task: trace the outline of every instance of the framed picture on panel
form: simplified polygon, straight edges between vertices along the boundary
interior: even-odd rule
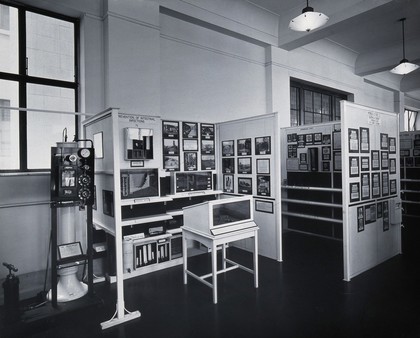
[[[222,173],[231,173],[231,174],[235,173],[235,158],[222,158]]]
[[[234,150],[234,141],[232,140],[225,140],[227,141],[222,141],[222,156],[233,156],[235,155]]]
[[[183,139],[183,151],[198,151],[198,140],[196,139]]]
[[[352,177],[358,177],[359,175],[359,157],[355,156],[350,156],[349,159],[349,176]]]
[[[257,175],[257,195],[264,196],[270,196],[270,176],[268,175]]]
[[[334,131],[332,135],[333,137],[333,150],[341,150],[341,131]]]
[[[201,155],[201,170],[214,170],[215,168],[215,156],[213,155]]]
[[[214,140],[201,140],[201,153],[204,154],[214,154]]]
[[[395,174],[396,172],[396,159],[394,158],[390,158],[389,161],[389,168],[390,174]]]
[[[369,171],[370,165],[370,158],[367,156],[362,156],[361,159],[361,171]]]
[[[341,151],[334,151],[333,154],[333,171],[340,171],[342,170],[342,166],[341,159],[342,159],[341,155]]]
[[[197,170],[197,152],[184,152],[184,170],[187,171],[192,171]]]
[[[362,173],[361,176],[361,200],[366,200],[370,199],[370,177],[369,173]]]
[[[257,174],[270,174],[270,159],[258,159],[256,160]]]
[[[225,174],[224,176],[223,174],[223,190],[224,192],[233,193],[234,191],[234,175],[229,174]]]
[[[238,193],[247,194],[252,194],[252,180],[251,178],[243,177],[238,177]]]
[[[380,169],[380,165],[379,152],[378,150],[372,150],[371,153],[371,170],[378,170]]]
[[[371,176],[372,195],[372,198],[377,198],[381,196],[381,192],[380,187],[381,189],[380,180],[380,173],[378,172],[376,173],[372,173]]]
[[[393,195],[397,193],[397,180],[395,179],[391,179],[390,182],[390,194]]]
[[[164,162],[164,169],[165,169],[169,171],[178,171],[179,169],[179,156],[166,156],[166,154],[163,158]]]
[[[381,173],[382,177],[382,196],[388,196],[389,194],[389,173],[387,172],[383,172]]]
[[[389,149],[388,140],[388,134],[382,133],[380,133],[380,149],[383,150],[387,150]]]
[[[388,151],[381,151],[381,169],[383,170],[387,170],[389,167],[389,158]]]
[[[163,139],[163,154],[166,155],[175,155],[179,154],[179,140],[177,139]]]
[[[238,173],[241,174],[251,174],[252,172],[252,168],[251,157],[242,157],[238,158]]]
[[[364,213],[363,206],[359,206],[361,207],[357,207],[357,228],[358,232],[364,231]]]
[[[348,128],[348,136],[349,148],[348,148],[350,153],[358,153],[359,151],[359,130],[357,129]]]
[[[351,203],[356,202],[360,200],[360,184],[357,182],[353,182],[349,184],[350,192],[350,201]]]
[[[271,154],[271,138],[270,136],[266,136],[264,137],[256,137],[255,140],[255,154],[258,155],[264,155]]]
[[[331,160],[331,147],[329,146],[323,146],[322,149],[322,159],[323,161],[327,161]]]
[[[269,213],[273,214],[274,212],[274,204],[272,201],[256,200],[255,201],[255,210],[261,212]]]
[[[318,145],[321,144],[322,144],[322,133],[314,133],[314,137],[313,135],[314,140],[314,144]]]
[[[366,128],[360,127],[360,152],[363,153],[369,153],[370,151],[370,145],[369,132],[369,128]]]
[[[203,139],[214,140],[214,124],[206,124],[202,123],[201,126],[201,137],[202,141]]]
[[[396,154],[396,138],[394,137],[390,137],[388,138],[389,148],[389,153],[392,154]]]
[[[195,139],[198,138],[198,123],[188,122],[183,122],[182,125],[182,132],[183,138],[191,138]]]
[[[164,138],[179,138],[179,123],[175,121],[162,121],[163,137]]]
[[[251,138],[247,138],[245,139],[238,139],[237,142],[237,154],[238,156],[251,155]]]

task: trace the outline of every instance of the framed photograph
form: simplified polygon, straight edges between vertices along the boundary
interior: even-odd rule
[[[298,141],[297,134],[298,133],[292,133],[291,136],[291,142],[296,143]]]
[[[305,146],[305,136],[304,134],[301,134],[297,135],[297,144],[298,148],[304,148]]]
[[[327,161],[331,160],[331,147],[329,146],[323,146],[322,149],[322,159],[323,161]]]
[[[299,164],[298,168],[300,172],[301,171],[308,171],[309,169],[309,168],[308,164]]]
[[[361,171],[369,171],[370,165],[370,160],[368,156],[362,156],[361,159]]]
[[[329,145],[331,144],[331,134],[323,134],[322,137],[322,144]]]
[[[95,159],[100,159],[104,157],[103,152],[103,133],[101,132],[99,132],[93,135],[93,144],[95,156]]]
[[[351,203],[356,202],[360,200],[360,184],[357,182],[353,182],[349,184],[350,192],[350,201]]]
[[[163,168],[169,171],[178,171],[179,169],[179,156],[169,156],[165,155],[163,158],[164,164]]]
[[[257,195],[264,196],[270,196],[270,176],[268,175],[257,175]]]
[[[235,158],[222,158],[222,173],[231,173],[231,174],[235,173]]]
[[[369,132],[369,128],[366,128],[360,127],[360,152],[363,153],[369,153],[370,151],[370,145]]]
[[[416,157],[420,156],[420,149],[413,149],[413,156]],[[408,149],[408,153],[409,154],[405,153],[407,155],[402,155],[403,151],[401,149],[400,154],[400,156],[408,156],[410,155],[410,151]]]
[[[134,161],[130,161],[130,167],[144,167],[144,160],[136,160]]]
[[[318,145],[321,144],[322,144],[322,133],[314,133],[313,136],[313,140],[314,144]]]
[[[201,155],[201,170],[214,170],[215,168],[215,156],[213,155]]]
[[[358,153],[359,151],[359,130],[357,129],[348,128],[348,134],[349,152],[352,153]]]
[[[238,156],[251,155],[251,138],[247,138],[245,139],[238,139],[237,142],[237,154]]]
[[[201,153],[204,154],[214,154],[214,140],[201,140]]]
[[[392,154],[396,154],[396,138],[394,137],[390,137],[388,138],[389,148],[389,153]]]
[[[225,174],[224,176],[223,174],[223,190],[224,192],[233,193],[234,191],[234,175],[229,174]]]
[[[306,134],[305,137],[305,144],[308,145],[312,145],[314,142],[313,134]]]
[[[380,197],[381,192],[380,187],[381,189],[380,182],[380,174],[378,173],[372,173],[371,176],[372,194],[372,198],[375,198]]]
[[[388,134],[382,133],[380,133],[380,149],[383,150],[387,150],[389,149],[388,140]]]
[[[389,155],[388,151],[381,151],[381,169],[384,170],[388,170],[389,168]]]
[[[194,139],[198,138],[198,123],[188,122],[183,122],[182,125],[182,132],[183,138],[194,138]]]
[[[270,174],[270,159],[257,159],[256,162],[256,166],[257,174]]]
[[[363,208],[365,208],[365,224],[368,224],[376,222],[377,211],[376,210],[376,203],[371,204],[367,205]]]
[[[78,256],[83,255],[82,247],[80,242],[71,242],[73,243],[68,243],[59,245],[57,246],[58,250],[59,258],[60,260],[71,257],[75,257]]]
[[[163,137],[164,138],[179,138],[179,123],[175,121],[162,121]]]
[[[196,139],[183,139],[183,151],[198,151],[198,140]]]
[[[364,213],[363,206],[359,206],[361,207],[357,207],[357,228],[358,232],[364,231]]]
[[[234,141],[232,140],[228,140],[226,141],[222,141],[222,156],[234,156]]]
[[[251,174],[252,172],[252,168],[251,157],[241,157],[239,158],[238,159],[238,174]]]
[[[395,174],[396,172],[396,159],[394,158],[390,158],[389,161],[389,168],[390,174]]]
[[[206,124],[202,123],[201,126],[201,137],[202,141],[203,139],[214,140],[214,124]]]
[[[163,154],[166,155],[175,155],[179,154],[179,140],[177,139],[163,139]]]
[[[184,170],[187,171],[194,171],[198,169],[197,166],[197,152],[184,152]]]
[[[307,164],[308,163],[307,160],[307,153],[300,153],[299,156],[299,163],[303,164]]]
[[[377,219],[382,218],[383,216],[383,212],[382,210],[383,206],[382,202],[378,202],[376,206],[377,214]]]
[[[391,179],[389,185],[390,183],[390,194],[392,195],[397,194],[397,180],[395,179]]]
[[[322,171],[325,172],[329,172],[330,170],[330,164],[329,160],[328,162],[323,161],[322,164]]]
[[[359,157],[350,156],[349,159],[349,176],[352,177],[358,177],[359,175]]]
[[[274,214],[274,203],[271,201],[259,200],[255,200],[255,210],[261,212]]]
[[[103,212],[104,214],[110,216],[110,217],[114,217],[114,202],[113,191],[107,190],[102,190],[102,197],[103,206],[102,204]]]
[[[361,200],[366,200],[370,199],[370,177],[369,173],[362,173],[361,176]]]
[[[288,158],[297,158],[297,145],[295,144],[292,144],[288,145]]]
[[[382,177],[382,196],[388,196],[389,194],[389,173],[387,172],[383,172],[381,173]]]
[[[340,171],[342,170],[341,155],[341,151],[334,151],[333,154],[333,170],[336,171]]]
[[[250,194],[252,195],[252,178],[238,177],[238,193],[245,194]]]
[[[371,153],[371,166],[372,170],[378,170],[380,169],[380,165],[379,152],[378,150],[372,150]]]
[[[255,154],[258,155],[264,155],[271,154],[271,138],[270,136],[266,136],[264,137],[256,137],[255,140]]]

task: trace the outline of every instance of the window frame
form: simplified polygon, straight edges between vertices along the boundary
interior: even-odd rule
[[[0,0],[0,4],[18,9],[18,72],[14,73],[0,72],[0,80],[12,81],[18,83],[19,108],[24,109],[19,111],[19,169],[4,169],[0,168],[0,173],[38,172],[49,172],[51,168],[39,169],[28,169],[27,122],[27,110],[31,110],[27,106],[27,84],[43,85],[70,89],[74,90],[75,104],[74,102],[75,112],[79,110],[79,57],[80,44],[79,31],[80,23],[79,19],[26,5],[22,5]],[[27,75],[26,32],[26,12],[30,12],[69,22],[74,25],[74,82]],[[75,113],[75,134],[77,139],[79,134],[79,117]]]
[[[294,88],[296,89],[297,105],[298,105],[297,109],[292,109],[292,105],[290,108],[290,113],[297,112],[297,125],[292,125],[292,116],[291,119],[291,126],[297,126],[324,123],[335,121],[340,121],[341,115],[337,117],[337,109],[336,102],[342,100],[348,100],[350,94],[336,90],[323,87],[315,84],[303,82],[296,79],[290,79],[290,91]],[[313,107],[314,93],[320,94],[321,106],[321,111],[320,115],[321,119],[321,122],[313,123],[305,123],[305,98],[304,91],[308,91],[312,93],[312,105]],[[332,97],[329,103],[330,115],[329,113],[330,119],[329,121],[323,121],[323,115],[327,115],[322,113],[323,107],[323,97],[326,96]],[[315,114],[312,110],[311,115]]]

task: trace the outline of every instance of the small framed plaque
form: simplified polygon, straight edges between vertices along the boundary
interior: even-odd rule
[[[83,255],[82,247],[80,242],[71,242],[73,243],[68,243],[60,245],[58,245],[58,249],[59,259],[63,259]]]

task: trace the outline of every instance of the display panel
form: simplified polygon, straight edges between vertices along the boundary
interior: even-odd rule
[[[175,190],[176,193],[180,193],[188,191],[208,190],[212,189],[212,172],[204,172],[184,173],[180,172],[174,174]]]
[[[233,203],[217,204],[213,205],[213,227],[223,226],[236,222],[247,220],[251,219],[251,208],[250,210],[251,205],[249,200],[242,201],[238,201]]]

